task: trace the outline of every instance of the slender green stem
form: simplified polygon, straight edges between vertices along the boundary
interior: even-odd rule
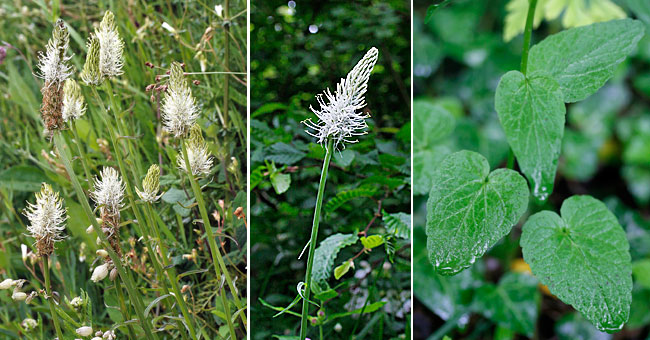
[[[158,338],[153,332],[151,325],[144,316],[144,309],[140,294],[137,291],[134,284],[121,263],[121,259],[112,248],[106,236],[99,225],[80,184],[74,173],[64,138],[58,130],[54,135],[54,141],[62,162],[67,172],[75,190],[78,200],[97,234],[113,262],[117,270],[120,277],[124,283],[132,303],[133,304],[144,332],[146,339],[153,340]]]
[[[524,41],[522,57],[521,64],[521,73],[526,74],[527,70],[527,65],[533,26],[535,12],[537,4],[537,0],[529,0],[529,6],[525,28],[524,35]]]
[[[225,0],[224,2],[223,15],[224,21],[228,23],[224,27],[224,61],[226,70],[224,71],[230,72],[230,36],[229,32],[230,28],[229,7],[229,0]],[[224,101],[223,105],[224,121],[224,126],[227,130],[228,127],[229,115],[229,85],[230,75],[225,73],[224,80]]]
[[[221,271],[219,268],[223,262],[223,268],[224,266],[223,274],[231,289],[234,287],[231,280],[222,257],[216,243],[212,230],[202,193],[198,184],[192,173],[186,146],[185,140],[181,138],[181,145],[188,176],[197,202],[204,227],[206,232],[214,267],[218,281],[221,277]],[[225,314],[232,338],[236,340],[236,334],[234,331],[230,309],[222,286],[220,286],[220,293]],[[236,289],[231,293],[235,299],[238,299]],[[240,309],[239,304],[236,308]],[[242,315],[245,313],[241,313],[238,315]],[[242,321],[245,318],[242,316]],[[246,324],[244,320],[244,326]]]
[[[115,283],[116,294],[117,294],[120,305],[120,311],[122,315],[125,322],[131,320],[130,315],[127,307],[125,301],[124,295],[120,281],[121,280],[117,280],[113,283]],[[127,327],[130,337],[134,339],[136,338],[135,333],[131,324],[129,323]]]
[[[120,109],[119,103],[115,98],[112,87],[110,79],[105,81],[105,91],[109,97],[109,100],[113,109],[115,121],[118,127],[122,126],[122,120],[118,116]],[[127,140],[126,143],[129,151],[135,161],[135,169],[133,169],[134,176],[135,178],[143,173],[140,158],[136,157],[136,153],[134,149],[132,141]],[[131,135],[131,133],[128,128],[128,123],[126,127],[126,134]],[[104,112],[108,112],[105,109]]]
[[[153,226],[155,229],[155,224],[152,223],[150,219],[147,219],[147,223],[143,223],[142,226],[143,237],[146,241],[145,242],[146,246],[148,249],[153,266],[161,285],[163,290],[163,294],[170,294],[169,290],[166,283],[163,270],[157,257],[157,253],[153,244],[151,233],[148,229],[146,225]],[[182,331],[183,327],[183,323],[179,320],[176,321],[179,327],[179,332],[183,339],[188,339],[184,331]],[[166,309],[172,310],[173,306],[168,299],[164,299],[164,305],[168,308]],[[190,324],[190,332],[192,336],[192,339],[196,339],[195,333],[193,328]],[[145,216],[149,217],[148,216],[146,209],[145,210]],[[176,282],[171,281],[173,285]],[[168,262],[164,265],[167,266]]]
[[[328,139],[325,157],[322,168],[315,209],[309,248],[307,267],[303,297],[300,336],[300,340],[305,340],[307,333],[309,310],[310,303],[311,277],[318,232],[322,204],[329,165],[333,151],[333,139]]]
[[[178,286],[178,282],[175,270],[170,264],[167,254],[167,250],[161,238],[157,223],[154,221],[151,204],[147,202],[144,210],[147,217],[149,226],[152,228],[158,243],[161,254],[161,261],[163,262],[164,268],[168,268],[165,271],[171,284],[174,296],[180,308],[190,333],[192,339],[197,339],[196,333],[192,319],[189,313],[181,292]],[[160,275],[162,279],[162,274],[160,274]]]
[[[76,144],[77,148],[86,177],[87,182],[89,187],[91,187],[92,179],[87,161],[86,155],[81,146],[81,140],[79,139],[78,132],[76,126],[74,118],[71,122],[71,128]]]
[[[49,265],[48,260],[49,262],[49,256],[43,256],[43,269],[45,280],[45,287],[51,315],[55,328],[58,339],[64,339],[59,322],[58,316],[56,312],[55,308],[54,296],[52,295],[52,291],[50,278]]]

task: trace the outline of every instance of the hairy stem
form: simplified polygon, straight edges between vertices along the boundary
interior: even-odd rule
[[[522,55],[521,66],[521,72],[526,76],[527,68],[528,58],[532,33],[535,12],[537,4],[537,0],[529,0],[529,6],[525,28],[524,35],[523,51]]]
[[[325,158],[323,163],[319,186],[316,203],[309,247],[308,259],[305,280],[305,291],[303,295],[303,300],[301,322],[300,339],[305,340],[307,333],[309,310],[310,301],[309,303],[311,287],[311,277],[313,265],[315,248],[316,248],[321,209],[329,165],[333,151],[333,140],[330,138],[327,143]]]
[[[213,234],[211,225],[201,190],[193,174],[189,161],[186,144],[184,139],[181,139],[182,152],[187,170],[187,174],[190,179],[192,189],[194,193],[206,233],[216,275],[218,281],[221,277],[221,271],[219,267],[223,266],[223,274],[231,289],[236,303],[238,299],[236,290],[232,290],[234,286],[223,261],[219,248],[218,248]],[[222,299],[222,303],[226,317],[228,326],[230,330],[231,337],[235,340],[236,336],[232,322],[231,314],[222,285],[219,287],[219,294]],[[237,304],[237,308],[241,309]],[[244,314],[241,312],[240,316]]]
[[[52,291],[50,278],[49,265],[48,260],[49,262],[49,256],[43,256],[43,271],[45,279],[45,285],[47,297],[48,302],[52,319],[54,324],[57,336],[60,339],[64,339],[61,329],[58,317],[55,308],[54,296],[52,295]]]
[[[144,332],[146,339],[153,340],[158,338],[153,332],[151,325],[144,316],[144,309],[140,294],[137,291],[131,278],[127,273],[121,262],[121,258],[117,255],[110,245],[107,237],[98,223],[79,182],[72,167],[65,140],[58,130],[54,135],[54,140],[62,162],[68,174],[79,201],[83,209],[90,221],[94,229],[112,260],[117,270],[120,277],[124,283],[132,303],[133,304]]]

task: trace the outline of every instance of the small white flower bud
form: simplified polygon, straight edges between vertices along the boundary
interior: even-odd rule
[[[91,327],[87,326],[82,326],[84,327],[77,328],[76,331],[77,334],[84,337],[89,336],[91,335],[93,331]]]
[[[109,255],[107,251],[103,249],[99,249],[96,251],[96,255],[100,256],[104,258],[108,257]]]
[[[15,284],[14,280],[10,279],[5,279],[4,281],[0,282],[0,290],[3,290],[8,289],[14,286]]]
[[[107,263],[104,264],[99,266],[95,268],[91,277],[92,282],[97,282],[103,280],[108,274],[108,267],[109,267]]]
[[[28,249],[27,245],[23,244],[21,244],[21,253],[23,262],[25,262],[27,260],[28,254]]]
[[[38,324],[37,321],[31,318],[25,318],[21,324],[21,326],[28,332],[36,328]]]
[[[96,245],[101,245],[102,242],[100,237],[97,237],[96,240]]]
[[[27,298],[27,294],[23,292],[15,291],[14,292],[12,295],[12,299],[15,301],[23,301]]]
[[[109,279],[112,281],[114,281],[116,278],[118,273],[116,269],[117,268],[113,268],[110,273]]]
[[[94,232],[94,228],[93,225],[91,225],[86,229],[86,233],[88,234],[92,234],[90,233]]]
[[[335,332],[340,333],[342,330],[342,325],[339,323],[337,323],[334,327]]]

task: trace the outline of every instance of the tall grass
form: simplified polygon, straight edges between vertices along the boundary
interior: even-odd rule
[[[56,334],[52,315],[57,313],[64,339],[79,337],[76,329],[90,325],[94,332],[114,330],[119,338],[182,339],[243,339],[246,334],[246,225],[236,209],[242,206],[246,212],[245,150],[246,66],[246,1],[235,0],[219,15],[208,2],[148,1],[44,2],[16,1],[0,3],[0,45],[7,55],[0,63],[0,246],[0,279],[26,279],[21,290],[28,292],[48,288],[49,301],[34,299],[28,303],[12,300],[10,291],[0,290],[0,338],[33,339],[51,338]],[[39,112],[42,81],[33,75],[37,67],[37,52],[43,50],[57,17],[65,21],[70,33],[72,77],[78,80],[86,55],[85,41],[106,10],[114,12],[119,33],[125,42],[124,73],[96,88],[80,86],[88,107],[85,115],[51,137],[44,131]],[[176,159],[184,150],[183,142],[162,131],[161,108],[169,67],[173,61],[181,61],[200,108],[199,124],[216,163],[209,175],[197,179],[178,169]],[[21,212],[43,181],[51,184],[62,196],[70,216],[66,224],[67,239],[57,244],[49,266],[33,256],[33,239],[25,235],[26,221]],[[89,194],[93,189],[92,181],[104,166],[118,169],[126,186],[125,206],[121,212],[120,242],[123,254],[122,261],[107,243]],[[160,166],[162,199],[153,203],[143,202],[135,193],[151,164]],[[102,263],[99,249],[105,249],[116,265],[116,273],[97,283],[90,281],[91,271]],[[89,226],[94,226],[94,233],[85,232]],[[56,301],[51,312],[47,303]]]

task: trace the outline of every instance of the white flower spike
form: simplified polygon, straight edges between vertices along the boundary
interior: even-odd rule
[[[73,120],[80,118],[86,111],[86,107],[83,96],[81,94],[81,90],[79,86],[75,80],[71,79],[66,79],[63,90],[62,116],[63,120],[67,122]]]
[[[96,178],[94,182],[94,191],[90,193],[90,196],[101,209],[111,215],[116,215],[123,206],[122,201],[124,197],[125,185],[121,179],[119,173],[114,168],[108,167],[104,167],[100,173],[101,179]]]
[[[188,132],[199,116],[198,108],[193,97],[190,89],[184,76],[183,69],[179,63],[173,62],[171,66],[169,81],[168,87],[163,99],[162,114],[164,130],[171,134],[176,138],[184,136]]]
[[[52,38],[48,40],[45,53],[39,51],[39,62],[38,67],[41,72],[36,75],[43,79],[47,85],[54,84],[58,86],[66,80],[72,73],[71,69],[68,63],[72,56],[66,56],[69,45],[69,33],[63,21],[60,18],[56,23],[52,34]]]
[[[36,204],[28,203],[28,207],[24,210],[24,215],[29,219],[30,224],[26,229],[36,241],[35,245],[39,256],[50,256],[54,250],[54,243],[60,241],[65,238],[61,234],[65,228],[64,223],[68,217],[67,210],[63,206],[63,199],[60,198],[58,193],[53,191],[51,186],[46,183],[42,183],[42,187],[40,192],[36,194]]]
[[[122,74],[123,60],[123,54],[124,42],[120,37],[114,22],[114,14],[110,11],[106,11],[98,29],[95,31],[95,35],[99,42],[99,72],[104,77],[114,77]]]
[[[345,148],[345,143],[354,143],[358,141],[353,137],[366,134],[367,123],[365,119],[371,117],[360,110],[366,106],[365,95],[370,74],[378,58],[378,50],[372,47],[348,74],[346,78],[341,79],[334,94],[328,89],[322,94],[316,96],[321,109],[310,108],[316,115],[319,120],[315,123],[308,119],[302,122],[313,131],[305,131],[317,139],[319,144],[325,144],[328,138],[333,138],[335,150],[341,145]]]
[[[194,176],[208,175],[213,165],[213,158],[211,157],[206,144],[202,136],[201,128],[196,124],[191,128],[187,146],[187,154],[191,171]],[[177,164],[179,168],[187,173],[188,171],[183,155],[179,154],[177,158]]]

